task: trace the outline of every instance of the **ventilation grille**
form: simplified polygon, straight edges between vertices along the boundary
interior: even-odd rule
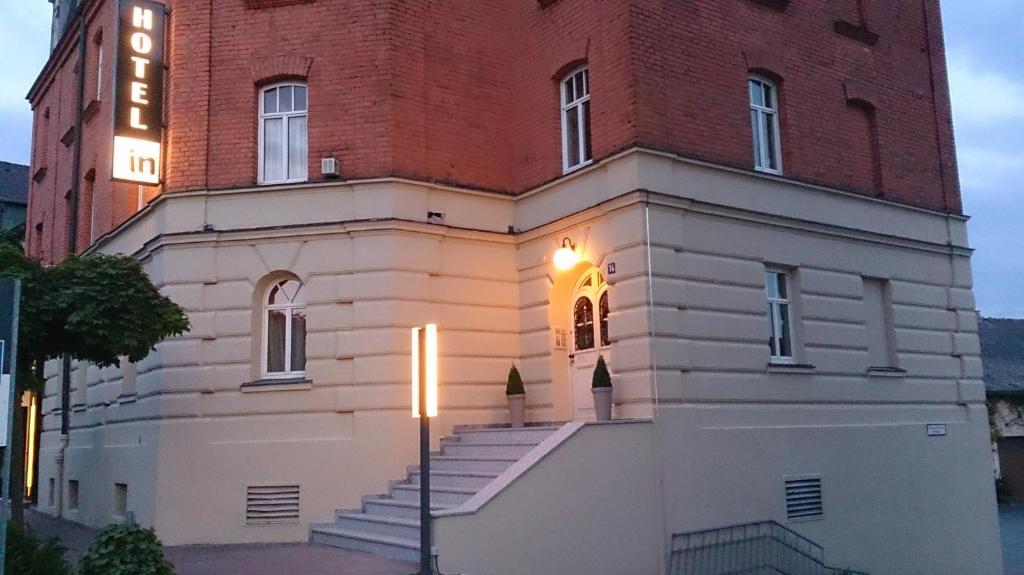
[[[299,523],[299,512],[300,490],[299,485],[276,485],[274,486],[248,486],[246,501],[246,524],[252,525],[267,524],[294,524]]]
[[[791,521],[818,519],[823,518],[823,507],[821,481],[820,477],[801,477],[785,479],[785,490],[787,519]]]

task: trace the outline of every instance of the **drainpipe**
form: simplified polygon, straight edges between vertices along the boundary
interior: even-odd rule
[[[78,32],[78,74],[75,104],[74,151],[72,170],[72,180],[69,198],[67,225],[67,255],[77,254],[78,218],[81,171],[83,114],[86,69],[87,23],[80,3],[76,8],[76,15],[79,21]],[[58,518],[63,516],[63,497],[65,452],[69,443],[71,356],[65,355],[62,359],[61,390],[61,434],[59,451],[56,457],[57,472],[56,501]]]

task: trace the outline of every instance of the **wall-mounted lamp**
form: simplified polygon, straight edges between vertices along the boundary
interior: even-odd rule
[[[562,270],[568,270],[574,267],[581,259],[579,255],[576,251],[576,245],[567,237],[562,240],[562,246],[554,253],[554,263],[557,269]]]

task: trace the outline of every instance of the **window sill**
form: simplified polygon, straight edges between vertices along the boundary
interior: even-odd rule
[[[759,173],[772,175],[777,176],[782,176],[783,174],[782,169],[776,169],[764,168],[755,166],[754,170]]]
[[[96,115],[98,111],[100,106],[100,100],[93,99],[83,110],[82,115],[83,122],[87,123]]]
[[[776,362],[770,362],[767,367],[767,373],[774,374],[791,374],[810,375],[814,374],[816,368],[814,365]]]
[[[244,383],[240,387],[241,391],[245,393],[252,392],[277,391],[289,391],[308,390],[312,388],[312,380],[302,377],[294,378],[265,378]]]
[[[265,187],[274,186],[278,186],[296,184],[304,184],[309,182],[308,177],[301,179],[284,180],[278,181],[258,181],[256,185]]]
[[[879,39],[879,35],[869,30],[866,26],[856,24],[846,21],[841,20],[834,23],[834,29],[836,33],[849,38],[863,43],[869,46],[875,46]]]
[[[75,139],[75,127],[71,125],[68,129],[60,139],[61,143],[66,147],[70,147]]]
[[[784,11],[788,6],[791,0],[750,0],[752,3],[770,8],[779,11]]]
[[[563,175],[567,175],[580,170],[594,164],[594,160],[592,159],[585,162],[567,168],[563,166]]]
[[[888,367],[871,367],[866,370],[865,375],[869,377],[896,378],[902,378],[906,376],[906,370]]]
[[[315,0],[245,0],[246,7],[252,9],[259,9],[272,8],[297,4],[306,4],[315,2]]]

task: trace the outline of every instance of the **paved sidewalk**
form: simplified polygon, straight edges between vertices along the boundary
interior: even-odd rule
[[[252,545],[181,546],[165,548],[167,557],[174,564],[176,575],[407,575],[418,570],[418,564],[385,559],[363,553],[307,544],[259,544]],[[33,531],[44,537],[57,536],[67,549],[67,557],[75,563],[94,538],[96,531],[68,521],[57,520],[46,515],[27,510],[26,518]]]

